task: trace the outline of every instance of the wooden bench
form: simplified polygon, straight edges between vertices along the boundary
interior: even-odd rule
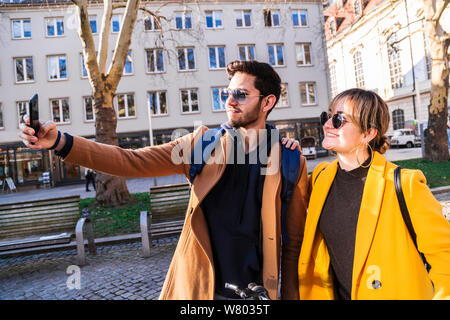
[[[143,251],[143,256],[147,258],[150,254],[151,240],[152,237],[159,237],[173,235],[181,233],[190,196],[190,186],[187,182],[181,184],[177,184],[161,186],[155,186],[150,188],[150,199],[151,211],[141,211],[140,217],[140,221]]]
[[[80,196],[65,197],[16,203],[0,204],[0,251],[9,251],[28,248],[41,247],[53,245],[69,243],[75,235],[77,246],[77,260],[79,265],[85,265],[86,261],[85,256],[83,231],[83,227],[86,223],[86,230],[89,250],[92,254],[96,253],[92,226],[88,217],[81,217],[79,210]]]

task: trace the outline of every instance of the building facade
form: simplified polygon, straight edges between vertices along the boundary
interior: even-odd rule
[[[430,88],[431,62],[427,37],[424,28],[425,22],[423,4],[422,0],[334,0],[324,2],[325,27],[332,96],[346,89],[357,87],[375,91],[387,102],[390,110],[391,120],[388,135],[392,134],[394,130],[407,127],[417,129],[419,123],[428,123],[428,108],[430,97]],[[450,9],[446,8],[440,21],[446,30],[450,30]]]
[[[114,101],[118,122],[119,146],[126,148],[137,148],[150,145],[149,137],[153,135],[153,143],[158,144],[170,141],[173,130],[181,128],[191,131],[199,124],[215,127],[226,121],[225,105],[220,101],[220,90],[228,85],[225,67],[227,63],[237,59],[263,61],[272,64],[283,81],[282,98],[267,120],[279,128],[283,135],[300,139],[304,136],[314,136],[320,143],[322,135],[318,117],[328,106],[330,94],[322,5],[321,1],[297,1],[275,2],[261,1],[243,2],[242,1],[187,1],[175,2],[141,1],[145,8],[155,13],[159,19],[143,11],[138,14],[126,65]],[[32,152],[17,139],[18,127],[22,117],[27,111],[29,98],[35,93],[39,94],[40,119],[55,121],[60,130],[90,138],[95,136],[95,123],[90,84],[85,70],[81,44],[78,34],[78,19],[75,6],[69,1],[0,1],[0,171],[0,177],[12,177],[17,185],[39,184],[44,171],[51,171],[53,183],[66,183],[83,179],[82,168],[65,164],[48,151]],[[94,40],[98,46],[103,12],[103,1],[90,1],[89,18]],[[112,12],[109,64],[121,25],[123,9],[119,7]]]

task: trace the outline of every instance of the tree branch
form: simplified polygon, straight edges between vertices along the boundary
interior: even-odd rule
[[[112,0],[104,0],[104,11],[102,21],[101,31],[99,43],[99,54],[98,58],[99,64],[99,69],[101,73],[105,74],[107,55],[108,57],[109,36],[111,20],[112,12]]]
[[[444,11],[449,4],[450,2],[450,0],[445,0],[444,4],[440,7],[438,11],[436,11],[436,12],[432,19],[435,20],[436,23],[439,23],[441,17]]]
[[[117,86],[122,75],[125,63],[128,53],[131,42],[132,33],[137,16],[140,0],[129,0],[127,3],[123,21],[121,27],[112,59],[112,63],[108,71],[107,76],[107,84],[114,93]]]

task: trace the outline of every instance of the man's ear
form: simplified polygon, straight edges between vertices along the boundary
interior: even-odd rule
[[[276,101],[276,97],[272,94],[265,97],[264,96],[264,100],[262,104],[262,111],[265,112],[269,112],[274,106]]]

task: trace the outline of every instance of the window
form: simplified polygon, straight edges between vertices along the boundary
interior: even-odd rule
[[[3,114],[3,110],[1,102],[0,104],[0,129],[4,129]]]
[[[387,50],[389,63],[389,67],[391,84],[392,89],[395,89],[403,87],[403,77],[402,73],[401,64],[400,52],[398,48],[397,39],[397,34],[393,33],[389,38],[387,42]]]
[[[239,45],[238,47],[239,55],[239,59],[243,61],[248,61],[255,60],[255,46],[253,45]]]
[[[118,118],[131,118],[136,116],[135,111],[134,95],[132,94],[117,94],[116,99],[117,104]]]
[[[91,30],[93,34],[97,34],[97,20],[96,16],[89,16],[89,22]]]
[[[236,27],[250,27],[252,26],[251,15],[251,10],[237,10],[235,11],[236,23]]]
[[[311,59],[311,44],[309,43],[297,43],[296,46],[296,53],[297,65],[310,65],[312,64]]]
[[[302,105],[315,105],[316,103],[316,94],[315,83],[313,82],[304,82],[300,83],[300,89],[301,99]]]
[[[225,111],[226,107],[225,103],[221,100],[220,94],[222,90],[227,90],[227,88],[225,87],[216,87],[211,89],[212,99],[212,110],[215,111]]]
[[[225,56],[225,47],[223,46],[216,46],[214,47],[210,47],[208,48],[209,54],[209,68],[212,69],[221,69],[226,67]]]
[[[131,52],[130,50],[127,55],[124,67],[123,74],[124,75],[129,75],[133,74],[133,68]]]
[[[29,102],[27,101],[20,101],[16,102],[18,114],[18,122],[19,126],[20,124],[24,123],[23,118],[24,115],[29,114]]]
[[[16,19],[11,21],[12,25],[12,35],[13,39],[27,39],[31,38],[31,20],[29,19]]]
[[[177,12],[176,15],[176,29],[191,29],[192,27],[192,23],[191,12]]]
[[[402,129],[403,129],[405,125],[404,112],[402,109],[397,109],[392,112],[392,114],[393,130]]]
[[[85,66],[84,60],[84,56],[83,53],[80,53],[81,69],[81,77],[83,78],[87,78],[88,76],[87,70]]]
[[[194,48],[178,48],[178,67],[179,71],[195,70],[195,65]]]
[[[364,75],[363,71],[362,56],[360,51],[357,51],[353,56],[355,78],[355,81],[356,87],[364,89],[365,85]]]
[[[206,27],[209,28],[221,28],[223,27],[222,20],[222,11],[218,11],[214,10],[215,11],[205,11],[206,21]]]
[[[152,115],[167,115],[168,113],[167,101],[166,96],[166,91],[154,91],[152,92],[148,92],[148,99],[149,107],[152,111]]]
[[[16,83],[22,83],[35,81],[34,80],[33,59],[30,57],[22,57],[18,58],[14,58],[15,69],[16,79]]]
[[[153,73],[164,72],[164,66],[163,49],[147,49],[146,52],[147,72],[149,73]]]
[[[57,55],[53,56],[48,56],[48,70],[49,80],[60,80],[67,79],[66,57],[65,55]]]
[[[361,1],[359,0],[355,0],[354,3],[354,8],[355,16],[357,16],[361,15],[362,11],[361,5]]]
[[[308,25],[307,10],[293,10],[292,13],[293,26],[300,27],[304,27]]]
[[[120,28],[122,20],[122,15],[112,15],[111,20],[111,27],[112,33],[116,33],[120,32]]]
[[[282,66],[284,65],[284,61],[283,44],[270,44],[269,46],[268,44],[269,63],[273,66]]]
[[[331,96],[332,98],[336,96],[338,92],[336,74],[336,66],[335,64],[331,64],[329,68],[330,76],[331,94]]]
[[[424,53],[425,61],[426,75],[428,80],[432,79],[431,78],[432,62],[430,53],[430,49],[428,37],[424,31],[422,34],[423,35],[424,45]],[[424,26],[422,24],[422,30],[424,30]]]
[[[159,30],[161,29],[161,25],[159,19],[155,18],[155,16],[151,15],[149,15],[145,17],[144,22],[144,27],[145,31],[154,31]]]
[[[84,104],[85,117],[85,121],[95,121],[94,102],[94,100],[92,96],[88,96],[83,98]]]
[[[264,16],[265,26],[268,27],[273,27],[280,26],[280,11],[278,10],[264,10]]]
[[[288,93],[287,89],[287,85],[286,83],[282,83],[281,86],[281,91],[279,100],[277,103],[276,107],[279,108],[287,107],[289,106]]]
[[[64,34],[64,23],[63,18],[46,18],[46,33],[47,37],[52,37],[63,36]]]
[[[197,112],[199,111],[198,98],[197,89],[184,89],[182,90],[181,91],[182,113],[190,113]]]
[[[52,120],[56,123],[70,123],[69,105],[67,97],[62,99],[54,99],[50,100],[50,103],[52,111]]]

